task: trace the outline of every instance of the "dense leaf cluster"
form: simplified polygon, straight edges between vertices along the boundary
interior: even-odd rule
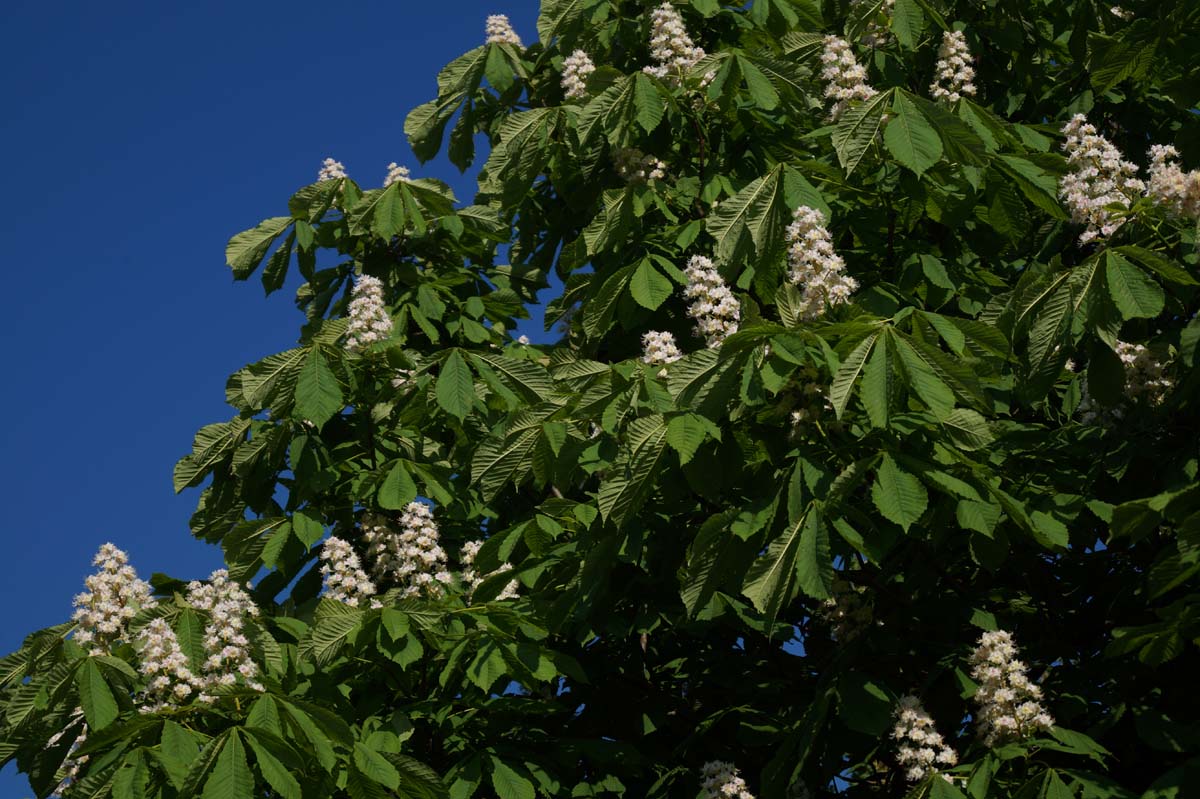
[[[837,0],[687,0],[676,7],[705,57],[677,81],[647,75],[651,5],[641,0],[544,0],[533,45],[484,44],[440,71],[436,98],[412,111],[404,128],[421,160],[445,150],[462,170],[474,163],[479,133],[489,144],[473,205],[462,205],[435,179],[400,180],[381,190],[338,177],[299,189],[286,213],[232,238],[226,259],[240,281],[258,272],[269,295],[297,268],[304,323],[297,347],[237,370],[225,388],[234,417],[202,428],[174,471],[177,490],[203,486],[191,532],[222,547],[233,579],[250,581],[262,616],[248,627],[265,692],[232,686],[210,704],[190,702],[143,714],[137,636],[106,654],[89,654],[72,639],[70,623],[39,632],[0,664],[0,754],[17,762],[41,797],[61,784],[68,799],[317,797],[696,797],[704,762],[735,762],[755,795],[772,799],[805,795],[1166,799],[1200,791],[1200,702],[1192,684],[1200,664],[1200,464],[1196,447],[1200,326],[1195,223],[1140,200],[1113,237],[1084,247],[1058,196],[1060,126],[1082,112],[1135,163],[1152,143],[1176,145],[1188,166],[1200,162],[1200,9],[1187,3],[1109,5],[1083,0],[841,2]],[[353,543],[367,563],[361,522],[428,500],[453,567],[462,544],[486,538],[472,566],[487,579],[435,599],[404,599],[382,578],[376,603],[351,607],[321,596],[320,541],[330,533]],[[988,748],[973,734],[969,656],[983,630],[1010,629],[1057,723],[1050,733]],[[819,210],[860,291],[817,321],[802,321],[786,262],[786,228],[800,205]],[[918,694],[960,760],[947,774],[907,783],[889,731],[898,697]],[[682,291],[688,257],[712,256],[741,304],[740,330],[715,349],[695,334]],[[829,122],[819,59],[826,33],[850,40],[876,93]],[[391,339],[356,352],[343,346],[352,279],[362,273],[382,280],[394,325]],[[928,97],[942,31],[963,30],[975,59],[977,95],[949,104]],[[134,631],[162,616],[197,663],[206,616],[185,603],[181,581],[155,576],[160,602],[133,620]],[[1170,378],[1161,403],[1130,395],[1120,342],[1144,345]],[[546,306],[557,344],[522,345],[510,333],[548,284],[562,289]],[[642,336],[650,330],[672,332],[686,356],[665,368],[642,363]],[[595,62],[583,99],[564,99],[561,63],[578,48]],[[616,167],[629,147],[665,162],[665,177],[625,180]],[[520,597],[496,600],[515,577]]]

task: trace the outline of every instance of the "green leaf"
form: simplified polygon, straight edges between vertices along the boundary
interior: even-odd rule
[[[841,117],[833,134],[832,141],[840,163],[848,175],[853,173],[874,141],[882,121],[883,115],[892,96],[892,91],[884,91],[848,111]]]
[[[233,271],[236,280],[245,280],[254,272],[276,238],[292,224],[293,219],[289,216],[264,219],[254,228],[237,234],[230,239],[226,248],[226,261]]]
[[[1164,309],[1164,292],[1160,286],[1117,252],[1109,250],[1105,256],[1105,273],[1110,295],[1124,319],[1145,318],[1156,318]]]
[[[867,412],[869,419],[873,427],[888,427],[890,411],[898,391],[892,346],[885,339],[884,343],[874,348],[862,374],[860,397]]]
[[[385,477],[378,490],[377,497],[380,507],[391,510],[397,510],[402,509],[417,497],[417,488],[403,461],[396,461]]]
[[[325,527],[316,511],[312,510],[296,511],[292,516],[291,528],[301,542],[307,547],[311,547],[325,535]]]
[[[925,489],[917,478],[901,469],[890,455],[885,453],[878,468],[876,478],[871,490],[872,498],[876,507],[883,516],[899,525],[907,532],[913,523],[920,519],[928,504],[928,496]]]
[[[630,281],[630,292],[637,303],[650,310],[656,310],[673,293],[674,287],[671,281],[654,267],[649,259],[645,257],[639,264],[634,272]]]
[[[157,755],[171,783],[178,789],[183,786],[192,763],[196,760],[199,750],[196,739],[180,725],[168,719],[164,721]]]
[[[476,397],[473,377],[469,367],[458,350],[453,350],[443,363],[436,385],[436,397],[438,405],[447,412],[461,420],[472,410]]]
[[[241,742],[239,734],[233,729],[224,734],[225,741],[205,784],[201,799],[255,799],[254,778],[246,759],[245,749]]]
[[[95,660],[87,657],[80,664],[75,676],[75,680],[83,710],[89,726],[93,730],[100,730],[112,723],[119,715],[118,705],[110,688]]]
[[[903,91],[896,91],[894,95],[893,108],[895,115],[888,123],[884,130],[884,141],[889,151],[897,161],[919,176],[940,160],[943,150],[941,142],[936,132],[916,106]]]
[[[258,736],[262,734],[249,729],[245,731],[246,739],[254,753],[256,763],[263,778],[282,799],[302,799],[302,790],[300,784],[288,769],[264,744],[259,742]]]
[[[810,595],[820,599],[828,598],[833,574],[828,535],[819,509],[815,504],[810,506],[802,518],[769,544],[766,554],[755,561],[748,574],[742,592],[766,618],[768,627],[772,627],[777,617],[793,596],[793,586],[797,585]]]
[[[853,386],[862,372],[867,358],[878,337],[878,333],[871,333],[856,346],[842,363],[832,380],[830,392],[830,400],[836,414],[837,418],[841,418],[848,404]]]
[[[297,375],[295,394],[295,410],[301,417],[314,423],[319,429],[334,415],[344,408],[344,399],[336,377],[318,348],[314,347]]]
[[[369,748],[360,742],[356,742],[354,746],[353,755],[355,765],[364,775],[394,791],[399,788],[400,780],[399,773],[391,763],[379,753]]]
[[[602,516],[620,528],[631,519],[652,492],[657,481],[661,462],[666,450],[667,424],[661,414],[637,419],[630,424],[627,438],[607,478],[601,483],[597,497],[597,503]]]
[[[924,26],[924,15],[919,4],[914,0],[895,0],[891,18],[891,28],[901,46],[908,50],[915,50]]]
[[[696,414],[684,414],[673,418],[668,422],[667,433],[667,443],[679,453],[681,465],[690,461],[703,441],[711,423]]]
[[[734,262],[755,251],[763,259],[782,250],[784,232],[792,217],[787,199],[792,195],[819,195],[796,171],[779,164],[765,175],[751,182],[732,197],[722,202],[706,222],[706,228],[716,241],[715,255],[721,262]]]
[[[1132,245],[1117,247],[1116,251],[1130,258],[1145,268],[1155,272],[1164,279],[1182,285],[1200,285],[1200,281],[1198,281],[1189,273],[1175,262],[1156,252],[1140,247]]]
[[[952,411],[940,421],[949,433],[951,438],[960,449],[973,450],[981,449],[993,442],[994,438],[983,416],[973,410],[960,408]]]
[[[492,770],[491,777],[491,783],[499,799],[534,799],[535,795],[533,784],[500,759],[493,757],[491,761]]]
[[[739,539],[729,531],[729,525],[737,514],[731,510],[719,514],[706,520],[688,550],[686,570],[683,577],[680,594],[690,618],[694,618],[708,603],[719,586],[731,577],[731,569],[738,547]]]

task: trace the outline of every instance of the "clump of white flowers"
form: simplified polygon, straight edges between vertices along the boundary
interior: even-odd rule
[[[318,182],[346,178],[347,176],[344,166],[340,161],[327,157],[324,160],[318,174]]]
[[[690,302],[688,313],[695,321],[698,334],[705,338],[709,347],[719,347],[725,338],[737,331],[740,318],[740,304],[723,280],[711,260],[705,256],[695,255],[689,261],[684,271],[687,281],[683,294]]]
[[[666,173],[666,164],[655,156],[647,155],[635,148],[623,148],[614,153],[613,158],[614,167],[619,177],[629,183],[641,183],[651,180],[663,179]]]
[[[440,545],[440,536],[429,505],[414,501],[407,505],[399,520],[399,530],[377,515],[364,518],[364,540],[367,544],[373,572],[377,580],[389,580],[402,589],[402,597],[424,596],[437,599],[443,595],[445,587],[452,583],[452,577],[446,568],[447,555]]]
[[[899,700],[895,711],[896,721],[891,734],[898,744],[897,760],[905,770],[906,779],[912,782],[920,781],[929,773],[939,771],[939,766],[952,767],[958,762],[957,752],[946,744],[935,728],[934,721],[925,710],[917,696],[905,696]]]
[[[1070,211],[1074,222],[1087,226],[1079,238],[1080,244],[1086,244],[1097,238],[1111,236],[1125,221],[1119,209],[1128,209],[1130,203],[1145,191],[1145,185],[1137,176],[1137,166],[1123,159],[1120,151],[1095,129],[1082,114],[1077,114],[1061,129],[1066,138],[1063,146],[1071,170],[1060,179],[1059,193]],[[1117,212],[1108,206],[1118,206]]]
[[[587,53],[581,49],[576,49],[564,60],[561,84],[567,99],[579,99],[587,96],[586,80],[596,69],[595,65]]]
[[[851,641],[873,624],[873,603],[865,586],[857,586],[838,575],[832,583],[830,598],[823,601],[818,614],[830,625],[833,640],[843,644]]]
[[[355,607],[366,602],[376,594],[376,587],[363,570],[358,556],[354,551],[350,543],[338,537],[332,536],[322,545],[320,557],[323,563],[320,569],[327,598]]]
[[[463,567],[462,574],[463,582],[471,595],[487,579],[495,575],[511,571],[512,565],[504,562],[496,570],[480,575],[474,568],[475,560],[484,543],[481,539],[465,543],[460,551],[460,561]],[[519,582],[515,579],[508,582],[496,597],[496,600],[516,599],[519,595]]]
[[[789,280],[801,289],[800,316],[808,322],[821,317],[829,307],[847,302],[858,286],[857,281],[845,274],[845,262],[834,250],[825,218],[821,212],[807,206],[801,206],[794,212],[794,220],[787,229],[786,234],[788,242]]]
[[[410,170],[406,167],[402,166],[395,162],[391,162],[387,167],[388,171],[385,177],[383,185],[385,189],[398,182],[406,182],[410,180]]]
[[[199,685],[204,692],[199,697],[201,701],[213,701],[208,691],[241,683],[254,690],[263,691],[263,686],[256,680],[259,670],[251,655],[250,642],[246,634],[246,620],[259,617],[259,609],[243,586],[229,579],[228,570],[220,569],[212,573],[207,582],[192,581],[188,586],[187,602],[194,608],[208,613],[209,621],[205,629],[203,643],[206,657]]]
[[[930,87],[931,96],[936,100],[942,100],[953,103],[966,96],[975,96],[976,88],[973,82],[975,75],[970,51],[964,34],[960,31],[945,31],[939,48],[934,80]]]
[[[643,72],[673,85],[678,85],[684,75],[706,55],[703,49],[695,45],[688,34],[681,17],[674,7],[668,2],[664,2],[651,12],[650,53],[656,65],[643,67]]]
[[[711,761],[701,766],[702,784],[704,799],[754,799],[753,794],[749,792],[744,781],[739,775],[737,768],[731,763],[723,761]]]
[[[972,669],[971,675],[980,684],[973,699],[978,707],[976,715],[977,732],[988,747],[1025,738],[1040,730],[1046,730],[1053,726],[1054,720],[1039,703],[1042,696],[1041,687],[1028,680],[1026,664],[1018,659],[1018,651],[1011,634],[1003,630],[984,632],[971,658]]]
[[[1117,340],[1115,351],[1124,368],[1124,394],[1130,402],[1143,402],[1152,407],[1162,404],[1173,387],[1175,382],[1167,375],[1167,365],[1160,361],[1150,349],[1142,345]],[[1083,388],[1081,400],[1077,409],[1082,424],[1112,424],[1125,417],[1122,408],[1104,409],[1094,400],[1085,381]]]
[[[163,618],[155,618],[144,628],[141,655],[140,672],[147,680],[147,690],[145,702],[139,710],[144,713],[156,711],[168,705],[182,703],[188,700],[199,682],[190,667],[189,661],[182,649],[174,632]]]
[[[657,331],[647,331],[642,338],[644,351],[642,361],[647,364],[665,366],[682,359],[682,353],[678,348],[673,334],[669,332]],[[668,371],[664,368],[658,373],[660,377],[665,376]]]
[[[89,652],[93,655],[109,654],[115,644],[128,638],[128,624],[142,608],[152,607],[156,604],[151,595],[151,586],[137,577],[136,571],[128,563],[128,555],[111,543],[104,543],[93,559],[93,565],[98,566],[98,571],[85,579],[86,591],[75,596],[73,619],[77,625],[74,638],[80,645],[90,645]]]
[[[355,280],[349,310],[349,323],[347,331],[346,349],[358,350],[366,347],[373,343],[386,339],[392,330],[393,322],[385,307],[383,285],[379,279],[368,275],[362,275]]]
[[[506,14],[494,14],[487,17],[485,26],[486,44],[511,44],[522,48],[522,41],[513,28]]]
[[[852,0],[850,7],[851,16],[860,16],[865,12],[873,9],[873,14],[867,21],[859,40],[866,47],[877,48],[885,46],[891,40],[890,21],[894,12],[895,0],[885,0],[881,3],[877,0]]]
[[[1176,160],[1179,156],[1177,149],[1169,145],[1154,145],[1150,149],[1149,181],[1146,192],[1147,196],[1166,208],[1168,212],[1176,216],[1200,220],[1200,169],[1185,173]]]
[[[822,68],[821,77],[827,84],[823,94],[826,98],[833,101],[829,115],[830,121],[836,121],[849,107],[852,101],[869,99],[877,93],[866,81],[866,69],[858,63],[850,44],[844,39],[835,35],[828,35],[824,37],[824,47],[821,57]]]

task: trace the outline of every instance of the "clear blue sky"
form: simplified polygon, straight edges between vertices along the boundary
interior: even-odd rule
[[[229,235],[283,212],[290,192],[314,179],[322,157],[334,156],[364,185],[380,184],[391,160],[451,183],[460,199],[470,199],[474,183],[443,160],[418,166],[402,132],[406,112],[435,93],[435,74],[445,62],[482,42],[486,14],[507,13],[526,42],[536,40],[534,0],[416,2],[363,0],[345,4],[265,0],[251,2],[62,4],[6,0],[0,4],[0,93],[5,189],[0,195],[0,234],[6,243],[5,287],[8,305],[0,323],[4,363],[0,436],[0,499],[9,549],[0,590],[0,651],[12,651],[27,632],[65,620],[96,548],[109,540],[126,549],[144,578],[159,570],[183,578],[203,577],[220,564],[220,550],[192,539],[186,525],[198,492],[173,495],[170,473],[199,426],[232,415],[223,398],[226,375],[247,363],[293,345],[302,319],[287,290],[265,299],[258,281],[235,284],[223,260]],[[9,767],[0,774],[0,797],[29,796],[27,784]]]

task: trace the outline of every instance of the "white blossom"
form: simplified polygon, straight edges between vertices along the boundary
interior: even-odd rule
[[[163,618],[155,618],[142,631],[140,672],[147,681],[145,703],[139,708],[142,713],[154,712],[168,705],[184,703],[189,700],[200,682],[191,669],[187,655],[183,652],[173,630]]]
[[[243,586],[229,579],[228,570],[220,569],[212,573],[207,582],[192,581],[188,586],[187,602],[195,609],[206,612],[210,616],[204,632],[203,643],[206,657],[199,685],[203,692],[199,697],[201,701],[212,701],[210,692],[218,688],[242,684],[256,691],[265,690],[257,680],[259,670],[251,655],[250,642],[246,634],[246,620],[259,617],[259,609]]]
[[[872,48],[879,48],[885,46],[892,38],[889,25],[894,12],[895,0],[885,0],[881,3],[877,0],[851,0],[850,9],[852,17],[860,17],[869,10],[875,7],[874,13],[867,21],[859,40],[862,45]]]
[[[440,545],[440,536],[429,505],[414,501],[407,505],[399,519],[398,529],[385,518],[378,515],[366,516],[363,521],[363,531],[373,576],[379,581],[389,581],[401,588],[403,597],[425,596],[431,598],[440,598],[453,579],[446,567],[447,555]]]
[[[1130,203],[1145,190],[1145,185],[1137,176],[1137,166],[1124,160],[1121,153],[1087,121],[1085,115],[1077,114],[1061,129],[1066,137],[1064,146],[1070,171],[1061,178],[1059,192],[1072,215],[1072,221],[1087,226],[1079,238],[1080,244],[1086,244],[1097,238],[1111,236],[1123,223],[1125,218],[1107,207],[1111,205],[1127,210]]]
[[[402,391],[406,390],[411,387],[414,383],[416,372],[412,370],[396,368],[390,381],[393,388]]]
[[[1002,630],[984,632],[971,658],[972,669],[971,675],[980,684],[973,699],[977,705],[976,722],[977,732],[988,747],[1025,738],[1040,730],[1047,730],[1055,723],[1038,701],[1042,696],[1041,687],[1027,679],[1027,665],[1018,659],[1018,651],[1010,633]]]
[[[669,332],[655,331],[649,331],[642,336],[644,352],[642,360],[645,364],[653,365],[666,366],[682,358],[682,354],[678,348],[673,334]],[[661,377],[665,377],[668,371],[664,368],[657,374]]]
[[[934,99],[954,103],[963,97],[976,95],[976,88],[973,82],[975,75],[970,51],[964,34],[960,31],[945,31],[939,48],[934,80],[930,87],[931,94]]]
[[[1185,173],[1175,160],[1179,157],[1178,151],[1171,145],[1155,145],[1150,148],[1149,182],[1146,191],[1147,196],[1164,207],[1171,215],[1195,220],[1200,218],[1200,170],[1193,170]]]
[[[595,71],[596,67],[587,53],[581,49],[577,49],[564,60],[561,84],[567,99],[579,99],[587,96],[586,79]]]
[[[754,799],[753,794],[749,792],[744,781],[733,763],[722,761],[712,761],[704,764],[701,768],[703,797],[707,799]]]
[[[384,189],[398,182],[406,182],[410,180],[410,171],[407,167],[401,166],[395,162],[390,162],[387,168],[388,170],[383,183]]]
[[[916,696],[906,696],[899,699],[895,713],[896,720],[891,735],[898,745],[897,761],[904,770],[906,779],[912,782],[922,780],[928,773],[941,771],[939,767],[952,767],[957,764],[958,757],[954,749],[946,745],[942,737],[936,730],[932,719]]]
[[[487,44],[511,44],[522,48],[522,41],[513,28],[507,16],[502,14],[488,15],[485,26]]]
[[[818,613],[830,626],[833,639],[839,643],[846,643],[854,639],[873,624],[873,603],[865,587],[855,585],[838,575],[832,583],[831,597],[823,602]]]
[[[821,77],[827,84],[823,95],[832,102],[828,119],[836,122],[849,107],[852,101],[869,99],[875,95],[877,91],[866,83],[866,69],[858,63],[850,44],[842,38],[835,35],[826,35],[824,39],[824,47],[821,57],[822,68]]]
[[[80,723],[80,729],[69,748],[71,755],[64,760],[59,771],[59,783],[50,795],[51,799],[60,799],[68,788],[78,780],[80,772],[89,759],[87,755],[74,756],[74,753],[87,741],[88,725],[83,719],[84,715],[82,708],[75,708],[64,728],[50,737],[45,745],[47,749],[54,747],[62,738],[66,731],[76,724]]]
[[[462,581],[468,589],[468,593],[472,594],[485,580],[495,575],[511,571],[512,565],[504,562],[495,570],[481,575],[474,568],[475,560],[484,543],[481,539],[465,543],[460,551],[460,561],[463,567],[462,574]],[[508,582],[496,597],[496,600],[516,599],[519,595],[519,582],[515,579]]]
[[[156,604],[151,595],[151,586],[137,577],[136,571],[129,565],[126,553],[110,543],[103,544],[93,559],[93,564],[100,567],[98,571],[85,579],[86,591],[75,596],[73,618],[77,626],[73,637],[80,645],[90,645],[89,652],[93,655],[109,654],[114,645],[128,639],[128,624],[142,608],[152,607]]]
[[[388,337],[393,327],[393,322],[385,307],[383,285],[380,279],[367,275],[357,277],[352,290],[352,296],[349,308],[349,322],[347,333],[346,348],[350,350],[359,350]]]
[[[808,322],[821,317],[829,307],[847,302],[858,287],[857,281],[845,274],[844,260],[834,251],[830,235],[825,225],[826,221],[821,211],[801,205],[794,213],[794,220],[787,229],[788,259],[790,267],[789,280],[801,289],[800,316]]]
[[[1166,374],[1167,365],[1160,361],[1150,349],[1142,345],[1117,340],[1115,351],[1124,368],[1124,381],[1123,392],[1128,403],[1143,403],[1151,407],[1160,406],[1174,386],[1174,381]],[[1102,424],[1110,426],[1124,418],[1124,409],[1117,407],[1105,409],[1098,404],[1091,395],[1086,381],[1084,381],[1081,399],[1077,411],[1083,424]]]
[[[360,559],[348,541],[332,535],[322,546],[320,557],[323,563],[320,569],[327,598],[355,607],[367,601],[376,594],[376,586],[362,569]]]
[[[642,183],[648,180],[658,180],[666,176],[666,163],[651,155],[647,155],[635,148],[623,148],[614,153],[613,158],[614,167],[619,177],[629,183]]]
[[[1134,12],[1123,8],[1118,5],[1113,5],[1109,10],[1112,15],[1123,21],[1129,21],[1135,16]]]
[[[325,158],[318,173],[318,181],[320,182],[345,178],[347,177],[344,166],[340,161],[337,161],[332,158]]]
[[[737,331],[740,318],[740,303],[728,288],[710,259],[697,254],[690,259],[684,271],[687,281],[683,294],[690,302],[688,313],[695,320],[698,334],[705,338],[709,347],[719,347],[726,337]]]
[[[531,341],[527,335],[521,334],[517,339],[517,343],[523,346],[527,346],[530,345]]]
[[[651,12],[650,53],[656,64],[642,68],[644,72],[671,85],[678,85],[684,75],[706,55],[703,49],[695,45],[688,34],[681,17],[670,2],[664,2]]]

